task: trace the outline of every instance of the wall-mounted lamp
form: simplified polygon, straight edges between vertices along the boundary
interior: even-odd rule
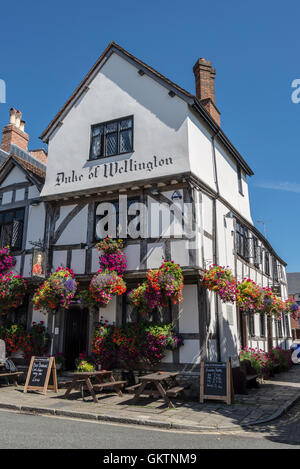
[[[226,218],[233,219],[233,214],[230,210],[226,215],[223,216]]]

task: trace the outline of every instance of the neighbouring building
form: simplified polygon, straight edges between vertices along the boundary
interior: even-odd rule
[[[162,368],[180,370],[190,376],[199,374],[200,359],[217,360],[237,359],[239,347],[249,345],[267,350],[274,345],[289,347],[291,340],[289,316],[276,320],[259,315],[245,315],[234,305],[221,303],[214,294],[201,287],[201,274],[211,263],[229,266],[239,281],[246,276],[263,286],[272,287],[283,299],[287,298],[286,264],[254,225],[251,216],[247,180],[254,172],[220,128],[220,114],[215,101],[215,70],[210,62],[202,58],[194,65],[196,96],[183,89],[115,43],[110,43],[98,60],[41,135],[42,141],[48,145],[48,156],[42,151],[28,152],[24,129],[17,129],[15,140],[10,142],[4,127],[1,156],[5,161],[0,172],[2,197],[0,213],[23,206],[26,214],[21,249],[16,252],[21,274],[30,278],[32,263],[32,242],[40,242],[48,254],[48,273],[62,264],[72,268],[81,287],[86,287],[99,267],[95,243],[105,235],[105,202],[112,202],[119,221],[127,210],[134,233],[114,233],[126,240],[127,269],[125,277],[129,290],[145,279],[147,268],[158,268],[164,258],[182,265],[184,276],[183,304],[171,305],[156,316],[155,320],[172,321],[185,340],[184,346],[166,356]],[[125,296],[116,298],[105,308],[98,312],[88,311],[76,303],[54,315],[28,309],[31,318],[46,320],[53,337],[53,352],[65,352],[69,366],[73,367],[74,359],[82,351],[89,348],[94,324],[101,314],[106,319],[117,324],[138,319],[138,315]],[[141,201],[147,209],[146,237],[139,235],[141,228],[135,209]],[[164,224],[165,219],[171,220],[172,227],[187,220],[190,233],[185,231],[181,236],[170,234],[169,225]],[[32,160],[42,175],[36,184],[25,173],[23,166],[33,165]],[[20,201],[20,189],[25,192]],[[31,203],[31,191],[36,204]]]
[[[293,273],[287,273],[288,289],[288,296],[292,298],[300,305],[300,272],[295,272]],[[300,339],[300,317],[296,318],[291,317],[291,323],[292,333],[293,339]]]

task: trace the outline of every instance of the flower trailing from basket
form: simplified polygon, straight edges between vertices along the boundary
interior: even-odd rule
[[[217,293],[223,302],[230,302],[232,303],[236,300],[237,288],[236,280],[232,274],[232,271],[228,267],[224,267],[216,265],[213,265],[209,267],[209,269],[205,270],[202,280],[203,285],[208,289]]]
[[[72,270],[65,267],[58,267],[56,271],[50,275],[50,277],[38,288],[33,297],[33,302],[35,309],[44,309],[48,311],[52,311],[59,307],[68,308],[77,291],[78,284],[74,278],[74,274]]]
[[[285,309],[288,314],[294,319],[298,319],[300,310],[299,307],[299,306],[296,301],[290,298],[285,301]]]
[[[14,275],[12,271],[1,275],[0,276],[0,307],[2,315],[5,315],[10,309],[19,307],[22,303],[24,297],[26,293],[27,286],[26,282],[22,276],[18,275]]]
[[[270,288],[265,287],[261,289],[261,290],[263,297],[262,305],[260,311],[257,312],[259,312],[266,313],[270,315],[274,315],[275,317],[280,318],[282,314],[285,310],[286,309],[286,305],[284,301],[280,298],[274,294]]]
[[[119,239],[120,240],[116,240],[109,238],[111,237],[106,237],[105,239],[99,242],[96,246],[98,250],[102,252],[99,259],[100,268],[99,272],[106,270],[115,272],[119,275],[122,275],[125,271],[127,267],[127,262],[125,253],[122,251],[123,245],[123,241]]]
[[[248,310],[254,312],[258,312],[263,310],[263,293],[261,287],[256,284],[255,282],[250,279],[244,278],[242,282],[239,282],[237,286],[236,301],[240,308],[244,311]]]
[[[92,279],[90,283],[89,290],[92,299],[98,306],[103,307],[110,303],[113,296],[118,295],[122,295],[126,290],[126,285],[123,279],[115,272],[106,271],[102,271],[97,273]]]
[[[148,270],[146,281],[139,285],[129,293],[129,299],[132,304],[139,309],[142,314],[146,314],[158,307],[166,307],[170,299],[174,303],[182,302],[183,277],[181,267],[172,261],[167,261],[165,260],[158,270]]]
[[[2,274],[5,272],[6,272],[12,268],[16,263],[16,259],[12,256],[10,255],[8,246],[0,249],[0,274]]]

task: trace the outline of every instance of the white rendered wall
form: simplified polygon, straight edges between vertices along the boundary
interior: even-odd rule
[[[179,174],[189,170],[187,143],[186,103],[177,97],[171,98],[168,94],[168,90],[146,76],[142,77],[137,73],[138,69],[114,53],[105,64],[89,86],[88,92],[80,99],[63,120],[63,124],[53,135],[50,139],[48,147],[47,172],[46,181],[42,195],[56,195],[68,192],[108,186],[173,174]],[[90,131],[91,125],[128,116],[134,114],[134,153],[107,158],[95,161],[88,161],[90,148]],[[154,154],[159,160],[171,158],[172,162],[149,170],[145,169],[124,173],[119,172],[113,176],[104,177],[104,164],[117,161],[123,168],[125,159],[148,163],[153,161]],[[82,175],[81,181],[73,182],[66,184],[56,185],[57,172],[63,172],[69,176],[73,169],[78,176]],[[97,176],[93,173],[98,165]],[[95,175],[89,177],[91,173]]]

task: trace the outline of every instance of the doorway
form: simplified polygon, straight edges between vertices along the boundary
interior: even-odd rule
[[[87,338],[88,330],[88,310],[77,305],[71,305],[69,309],[65,309],[64,334],[64,348],[65,364],[66,370],[75,370],[75,359],[78,358],[81,352],[87,352],[88,336]]]

